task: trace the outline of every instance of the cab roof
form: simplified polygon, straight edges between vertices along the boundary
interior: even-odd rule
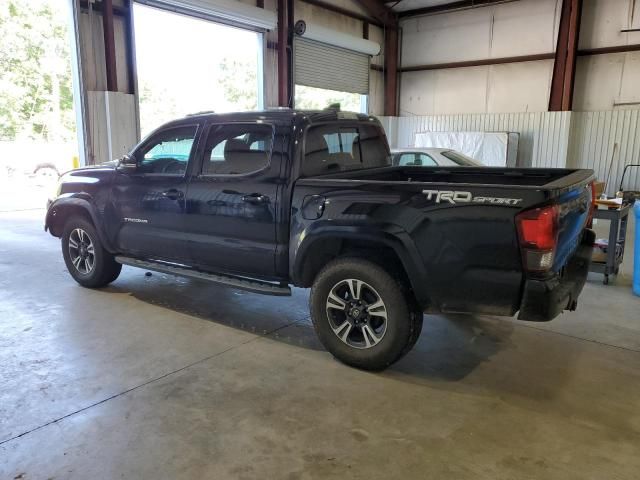
[[[303,123],[310,124],[329,121],[345,120],[360,121],[373,121],[377,122],[377,118],[369,115],[354,112],[342,111],[337,109],[315,110],[306,110],[283,108],[276,108],[259,111],[231,112],[227,113],[202,112],[194,113],[168,123],[177,125],[187,123],[195,119],[199,120],[223,122],[252,121],[256,121],[260,120],[267,121],[298,124]]]

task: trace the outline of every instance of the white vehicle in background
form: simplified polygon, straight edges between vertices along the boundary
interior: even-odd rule
[[[0,211],[12,211],[39,208],[43,208],[49,199],[55,195],[55,191],[60,175],[78,166],[77,147],[76,143],[42,143],[26,141],[0,141],[0,189],[2,193],[0,197]]]
[[[22,177],[45,180],[53,179],[56,183],[59,176],[67,171],[77,167],[78,158],[77,147],[76,143],[42,143],[31,141],[0,141],[0,167],[2,174],[11,177]]]
[[[463,166],[482,167],[484,165],[478,161],[459,152],[448,148],[406,148],[402,149],[391,149],[393,166],[433,166],[454,167]]]

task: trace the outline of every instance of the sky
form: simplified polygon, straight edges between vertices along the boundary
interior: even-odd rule
[[[167,12],[134,3],[134,11],[136,54],[139,83],[145,82],[167,91],[177,98],[183,113],[196,112],[205,110],[226,111],[233,109],[225,100],[221,91],[215,87],[219,72],[218,65],[225,56],[257,62],[258,54],[258,33],[218,24],[208,21]]]

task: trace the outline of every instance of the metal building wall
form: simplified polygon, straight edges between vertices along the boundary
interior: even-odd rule
[[[481,7],[402,19],[402,44],[401,67],[406,68],[523,56],[552,54],[555,50],[562,0],[520,0],[501,2],[482,7],[482,2],[476,2]],[[426,115],[547,111],[554,60],[543,60],[453,68],[421,69],[401,72],[399,105],[401,115]],[[579,55],[576,67],[576,78],[573,111],[604,111],[616,109],[637,109],[640,104],[640,52]],[[584,52],[595,49],[640,44],[640,0],[583,0],[582,16],[578,49]]]
[[[453,131],[480,132],[516,132],[520,133],[518,148],[518,166],[551,167],[564,167],[566,162],[571,124],[571,112],[541,112],[535,113],[473,114],[400,117],[381,117],[391,148],[413,147],[416,133],[430,131],[436,132]]]
[[[607,193],[612,196],[617,191],[625,164],[640,164],[640,109],[590,112],[552,112],[509,114],[480,114],[398,117],[380,117],[392,148],[413,147],[416,133],[430,131],[519,132],[518,166],[588,168],[593,169],[599,181],[606,181],[611,170]],[[633,169],[628,175],[624,186],[628,189],[640,189],[640,169]]]
[[[625,165],[633,163],[640,164],[640,110],[620,110],[618,111],[574,112],[572,116],[572,127],[568,165],[572,167],[593,169],[600,180],[605,182],[610,171],[607,193],[612,196],[617,191]],[[625,181],[625,188],[640,189],[640,169],[636,168],[629,172]]]

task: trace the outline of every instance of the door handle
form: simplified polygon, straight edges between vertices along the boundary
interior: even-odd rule
[[[260,204],[267,203],[270,199],[266,196],[261,194],[255,193],[249,195],[245,195],[242,197],[242,201],[253,204]]]
[[[162,192],[162,196],[169,199],[174,200],[182,199],[184,197],[184,193],[183,192],[176,189],[172,189]]]

